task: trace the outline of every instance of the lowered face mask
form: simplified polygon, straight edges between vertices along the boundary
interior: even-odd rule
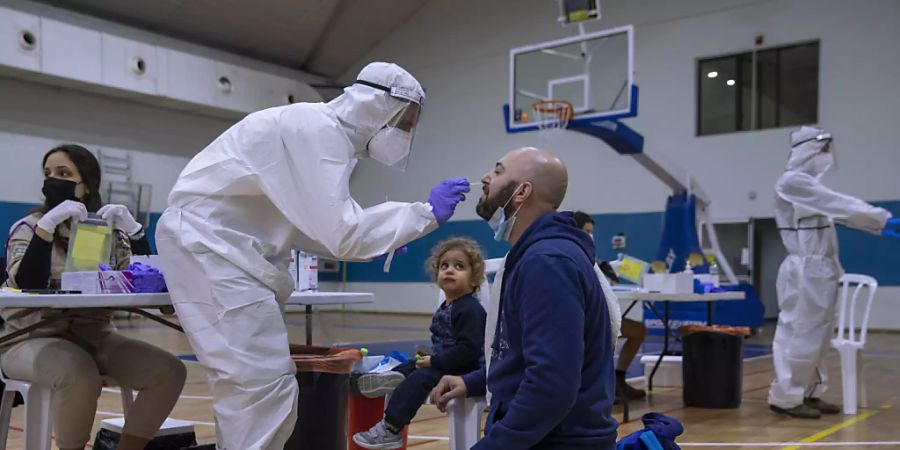
[[[512,199],[518,192],[519,188],[523,185],[519,184],[502,207],[497,208],[488,220],[488,224],[494,232],[494,239],[499,242],[504,241],[508,241],[511,232],[514,226],[516,220],[516,216],[521,206],[519,206],[510,218],[506,218],[505,209]]]

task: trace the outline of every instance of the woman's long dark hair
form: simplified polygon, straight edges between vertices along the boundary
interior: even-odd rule
[[[85,186],[85,196],[82,200],[89,212],[95,212],[102,206],[100,193],[101,173],[101,169],[98,161],[94,155],[88,150],[81,146],[73,144],[65,144],[52,149],[44,155],[41,165],[42,170],[49,156],[55,153],[60,152],[66,153],[75,166],[79,173]],[[39,210],[40,213],[45,213],[50,209],[47,204],[45,198],[45,202]]]

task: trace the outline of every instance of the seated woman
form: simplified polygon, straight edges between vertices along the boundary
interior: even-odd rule
[[[186,375],[185,365],[172,354],[143,342],[127,338],[115,333],[109,310],[83,309],[71,318],[51,323],[5,343],[0,348],[0,367],[8,377],[50,387],[53,392],[52,418],[58,447],[63,450],[84,449],[90,438],[104,377],[108,377],[124,389],[138,390],[139,394],[126,417],[124,428],[117,449],[122,450],[143,449],[154,436],[174,406],[181,392]],[[26,289],[58,289],[65,266],[71,224],[85,218],[89,212],[96,212],[112,223],[116,230],[116,241],[109,266],[117,269],[127,269],[133,249],[149,250],[142,228],[123,205],[108,205],[101,207],[100,192],[101,171],[97,159],[85,148],[75,145],[63,145],[49,151],[43,159],[45,201],[41,208],[17,222],[11,229],[7,245],[7,287]],[[7,335],[58,314],[58,309],[1,308],[0,313],[5,321],[0,335]]]

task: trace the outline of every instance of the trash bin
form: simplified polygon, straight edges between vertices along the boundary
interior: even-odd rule
[[[745,327],[707,327],[695,326],[686,330],[682,328],[683,340],[683,400],[686,406],[709,408],[737,408],[741,405],[742,389],[742,343],[749,330]]]
[[[292,434],[284,448],[286,450],[347,450],[347,412],[349,385],[349,375],[354,362],[361,358],[360,352],[355,349],[301,346],[296,354],[292,355],[298,370],[296,375],[300,390],[300,394],[297,423]]]
[[[349,400],[348,425],[347,438],[347,450],[365,450],[352,442],[352,436],[358,432],[366,431],[379,421],[383,419],[385,406],[384,397],[374,398],[369,398],[351,393]],[[408,426],[403,428],[401,434],[403,445],[399,450],[405,450],[407,445],[408,433]]]
[[[347,440],[347,450],[365,450],[353,442],[352,437],[356,433],[368,430],[384,417],[385,397],[369,398],[361,395],[355,387],[355,380],[351,385],[349,401]],[[351,378],[360,376],[378,364],[384,357],[380,356],[365,356],[358,362],[354,366]],[[401,431],[403,446],[399,449],[406,450],[408,434],[408,426]]]

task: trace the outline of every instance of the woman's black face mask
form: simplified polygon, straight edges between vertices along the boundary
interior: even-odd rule
[[[65,200],[77,200],[75,193],[77,183],[73,181],[49,177],[44,179],[42,191],[45,198],[45,204],[48,210],[57,206]]]

